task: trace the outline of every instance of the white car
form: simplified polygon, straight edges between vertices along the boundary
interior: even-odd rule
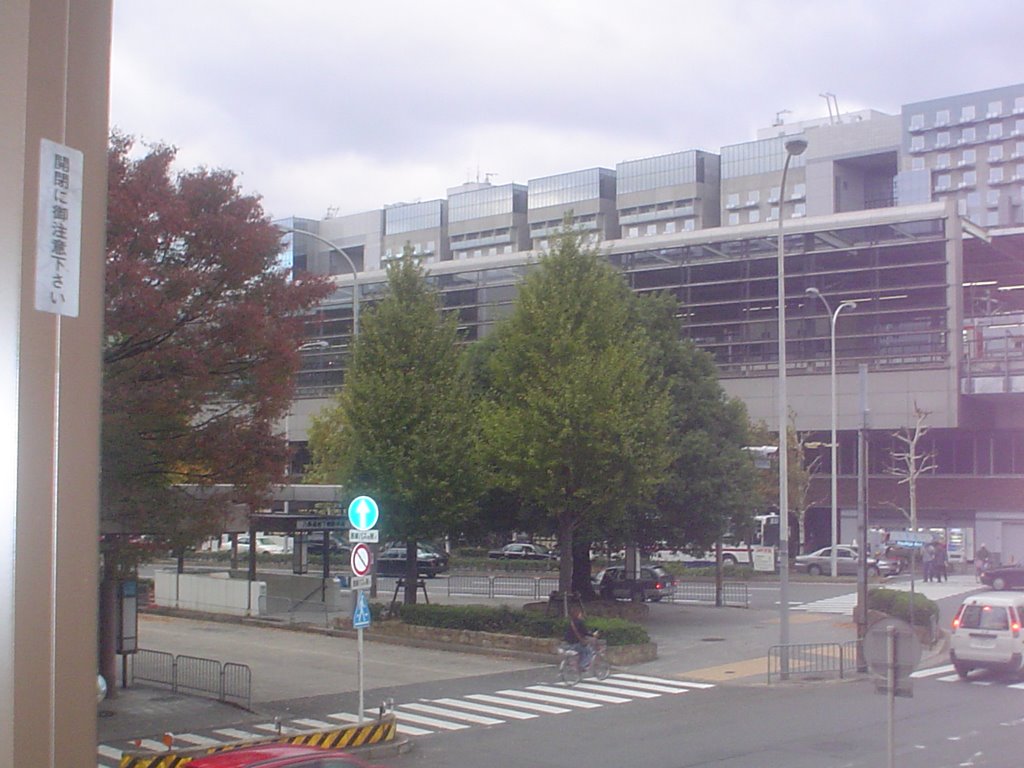
[[[289,541],[288,537],[272,536],[256,536],[256,550],[257,554],[286,554],[290,552]],[[248,551],[250,543],[248,534],[240,534],[238,537],[238,552]]]
[[[950,639],[950,658],[959,676],[964,679],[974,669],[980,668],[1007,671],[1024,676],[1024,637],[1021,630],[1024,619],[1024,594],[1011,592],[986,592],[969,596],[965,599],[953,621]]]

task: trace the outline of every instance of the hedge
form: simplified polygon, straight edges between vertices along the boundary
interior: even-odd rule
[[[466,606],[435,604],[396,604],[397,616],[405,623],[415,625],[536,637],[562,637],[566,628],[566,619],[527,611],[511,609],[507,606],[493,607],[476,605]],[[616,646],[649,643],[650,639],[645,629],[639,624],[615,618],[595,617],[586,621],[589,629],[598,631],[610,646]],[[375,605],[375,612],[379,613],[380,607]]]
[[[879,587],[871,589],[868,594],[868,608],[911,622],[911,596],[910,592]],[[929,626],[933,619],[937,620],[939,615],[939,606],[933,601],[919,593],[914,593],[914,599],[913,624],[923,626]]]

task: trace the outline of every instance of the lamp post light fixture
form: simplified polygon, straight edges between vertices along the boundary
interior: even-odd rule
[[[358,336],[359,326],[359,275],[354,263],[347,253],[339,246],[327,239],[317,234],[303,230],[279,226],[278,229],[285,234],[306,236],[318,241],[341,255],[351,270],[353,279],[353,329],[352,334],[353,340]]]
[[[830,569],[832,578],[836,578],[838,574],[837,548],[838,542],[837,461],[837,397],[836,374],[836,326],[838,317],[843,309],[854,309],[857,305],[855,301],[849,300],[841,302],[833,311],[826,297],[815,287],[808,287],[805,292],[820,299],[824,305],[830,319],[830,358],[831,428],[830,446],[831,450],[831,530]]]
[[[807,140],[797,137],[792,137],[784,141],[786,154],[780,184],[779,214],[777,244],[778,342],[778,391],[779,527],[780,609],[780,676],[787,680],[789,675],[789,551],[788,496],[788,406],[786,372],[786,336],[784,242],[784,208],[787,176],[791,159],[803,153],[807,147]]]

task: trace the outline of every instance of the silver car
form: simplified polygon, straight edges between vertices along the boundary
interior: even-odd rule
[[[809,554],[797,556],[794,560],[793,566],[795,571],[805,573],[814,576],[824,574],[831,574],[831,557],[832,547],[825,547]],[[851,545],[838,545],[836,549],[837,571],[838,575],[857,575],[858,569],[858,549]],[[899,570],[897,564],[887,560],[874,558],[869,556],[866,560],[868,574],[874,575],[895,575]]]

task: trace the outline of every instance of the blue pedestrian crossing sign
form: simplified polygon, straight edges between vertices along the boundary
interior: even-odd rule
[[[352,528],[361,531],[367,531],[375,527],[379,518],[379,511],[377,503],[371,498],[367,496],[360,496],[353,499],[348,508],[348,518]]]
[[[371,622],[371,614],[365,592],[360,589],[357,593],[356,605],[353,614],[352,625],[354,629],[361,629],[370,626]]]

